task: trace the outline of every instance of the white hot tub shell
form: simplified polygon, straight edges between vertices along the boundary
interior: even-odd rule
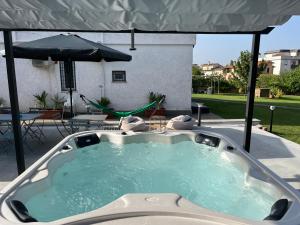
[[[289,203],[288,208],[280,220],[275,220],[252,221],[212,211],[192,203],[176,193],[164,194],[126,194],[107,205],[92,211],[49,222],[26,222],[26,224],[33,224],[37,225],[42,224],[56,225],[69,224],[75,225],[94,224],[128,224],[132,225],[139,224],[170,224],[174,225],[179,224],[200,224],[209,225],[228,224],[232,225],[239,224],[244,224],[261,225],[265,224],[300,225],[300,198],[298,192],[280,178],[250,155],[241,149],[230,138],[212,132],[202,131],[171,131],[160,133],[141,133],[127,132],[125,136],[119,131],[89,131],[71,135],[67,137],[31,166],[23,173],[2,190],[0,194],[0,225],[23,224],[8,204],[13,199],[21,199],[25,201],[33,194],[35,193],[43,190],[51,185],[49,179],[54,170],[65,162],[72,159],[72,152],[78,148],[75,141],[79,137],[88,136],[95,133],[99,139],[119,144],[153,141],[164,143],[172,143],[184,139],[195,141],[195,137],[200,134],[214,138],[218,138],[219,142],[218,146],[222,151],[224,160],[228,160],[243,170],[247,173],[247,183],[255,186],[267,192],[271,193],[279,199],[287,199]],[[32,183],[38,183],[35,187],[34,193],[31,187]]]

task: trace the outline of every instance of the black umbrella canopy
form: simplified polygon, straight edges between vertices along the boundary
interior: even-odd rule
[[[103,60],[108,62],[119,61],[131,61],[132,57],[126,54],[98,43],[82,38],[77,35],[67,35],[62,34],[53,36],[32,41],[23,43],[13,46],[14,58],[36,59],[41,60],[47,60],[50,58],[54,61],[64,61],[68,60],[75,61],[87,61],[98,62]]]
[[[85,61],[98,62],[103,60],[107,62],[120,61],[131,61],[132,57],[126,54],[98,43],[82,38],[77,35],[67,35],[62,34],[53,36],[32,41],[23,43],[13,46],[13,50],[14,58],[34,59],[41,60],[47,60],[50,58],[54,61],[64,61],[65,71],[67,75],[70,84],[72,83],[72,61]],[[73,115],[72,92],[72,88],[69,84],[71,117]],[[73,127],[71,122],[71,128],[73,134]]]

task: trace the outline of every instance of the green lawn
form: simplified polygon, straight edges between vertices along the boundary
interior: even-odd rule
[[[270,114],[269,105],[292,107],[293,108],[276,108],[274,114],[273,128],[273,132],[283,137],[300,144],[300,96],[284,96],[280,99],[256,98],[255,103],[254,114],[254,118],[260,119],[262,122],[262,124],[268,127],[269,125]],[[224,118],[230,119],[237,118],[245,118],[245,107],[246,97],[241,95],[218,95],[194,94],[192,99],[202,102],[210,108],[212,112]]]

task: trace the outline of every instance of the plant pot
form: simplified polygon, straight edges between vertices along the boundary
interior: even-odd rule
[[[103,112],[103,114],[107,114],[107,119],[112,119],[117,118],[112,114],[114,113],[107,112],[109,113]],[[113,108],[109,108],[109,110],[113,111],[114,109]]]
[[[159,116],[165,116],[166,112],[165,108],[161,108],[156,110],[154,109],[150,109],[145,111],[144,116],[149,118],[150,117],[154,115]]]
[[[156,111],[154,115],[161,116],[165,116],[166,112],[165,108],[163,108],[156,110]]]
[[[41,116],[38,118],[46,120],[49,119],[59,119],[61,118],[62,110],[56,109],[44,109],[46,110],[41,110],[40,112]]]

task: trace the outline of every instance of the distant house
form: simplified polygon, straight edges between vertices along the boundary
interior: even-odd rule
[[[218,63],[210,63],[210,62],[207,64],[203,64],[199,67],[201,68],[203,72],[206,77],[221,75],[223,75],[223,71],[224,67]]]
[[[270,60],[261,60],[259,61],[258,62],[258,67],[262,64],[264,64],[264,68],[265,67],[263,71],[260,71],[261,74],[273,74],[273,68],[274,70],[273,62]]]
[[[232,65],[226,65],[223,70],[223,75],[226,80],[232,79],[234,77],[235,71],[235,67]]]
[[[259,61],[265,60],[263,61],[271,62],[272,66],[272,72],[271,72],[271,68],[269,66],[269,71],[265,71],[268,73],[274,73],[273,74],[277,75],[295,68],[300,65],[300,49],[283,49],[279,50],[269,51],[265,52],[264,56],[259,59]]]
[[[110,47],[128,54],[132,55],[132,62],[74,62],[74,100],[75,110],[82,112],[86,110],[83,103],[79,97],[79,94],[83,94],[92,99],[99,99],[103,97],[109,98],[111,102],[110,106],[116,110],[131,110],[141,106],[148,102],[148,95],[150,91],[162,93],[166,95],[166,100],[165,107],[168,113],[176,112],[187,113],[191,111],[191,103],[193,47],[196,43],[196,36],[192,34],[135,34],[136,51],[130,51],[130,34],[98,33],[76,33],[82,37],[96,42],[100,42]],[[49,104],[51,104],[50,98],[57,94],[68,98],[68,90],[66,87],[63,64],[59,62],[47,62],[25,59],[15,59],[16,75],[19,98],[19,102],[21,111],[27,111],[29,107],[36,106],[33,95],[41,93],[44,89],[49,95]],[[13,40],[14,44],[20,43],[58,34],[54,32],[13,32]],[[9,104],[9,96],[5,62],[5,58],[0,57],[0,97],[4,98],[8,106]],[[0,36],[0,46],[3,50],[3,40]]]

